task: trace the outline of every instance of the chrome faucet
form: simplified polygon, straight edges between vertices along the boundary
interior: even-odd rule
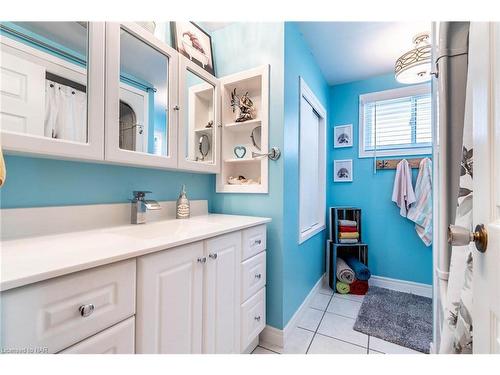
[[[162,209],[160,205],[157,201],[153,200],[148,200],[144,199],[146,194],[152,192],[148,191],[133,191],[134,198],[131,201],[131,224],[142,224],[146,222],[146,214],[147,210],[157,210]]]

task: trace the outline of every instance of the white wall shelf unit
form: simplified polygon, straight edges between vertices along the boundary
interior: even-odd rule
[[[222,152],[221,172],[217,176],[216,192],[221,193],[268,193],[268,157],[252,158],[252,152],[267,153],[269,145],[269,65],[259,67],[220,78],[222,97],[222,140],[221,144]],[[239,114],[237,109],[234,113],[231,107],[231,94],[235,88],[237,95],[244,95],[247,91],[255,107],[255,119],[239,122],[235,121]],[[253,130],[260,125],[261,133],[260,150],[254,146],[251,136]],[[240,152],[239,157],[234,153],[237,146],[245,147],[246,151],[244,155]],[[240,176],[245,179],[243,183],[234,183]]]

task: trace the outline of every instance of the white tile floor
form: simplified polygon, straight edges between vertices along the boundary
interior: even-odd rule
[[[290,335],[284,348],[277,347],[262,342],[251,354],[385,354],[423,354],[418,352],[353,330],[353,326],[363,300],[363,296],[333,294],[332,290],[324,285],[312,299],[310,305],[303,315],[300,321]]]

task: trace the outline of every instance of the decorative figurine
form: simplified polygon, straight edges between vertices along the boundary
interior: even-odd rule
[[[238,107],[240,113],[238,117],[235,121],[238,122],[242,122],[254,119],[256,117],[254,104],[250,98],[247,92],[241,97],[236,94],[236,87],[231,94],[231,106],[234,114],[236,107]]]
[[[186,185],[183,185],[179,197],[177,201],[176,218],[179,219],[186,219],[190,217],[190,203],[186,195],[185,186]]]

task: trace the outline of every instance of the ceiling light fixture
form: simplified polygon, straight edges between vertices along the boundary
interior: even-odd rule
[[[421,83],[430,80],[431,68],[431,46],[429,42],[429,32],[423,32],[414,36],[413,41],[415,47],[398,58],[395,65],[395,76],[397,81],[404,84],[410,84]]]

